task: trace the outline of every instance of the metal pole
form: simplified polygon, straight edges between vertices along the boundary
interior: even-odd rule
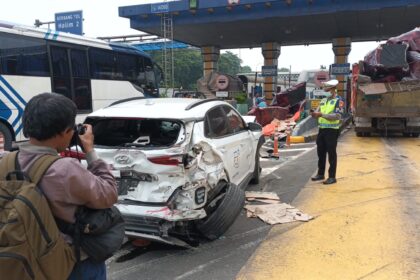
[[[54,21],[41,22],[39,19],[36,19],[34,25],[35,27],[39,27],[45,24],[48,24],[48,29],[50,29],[50,24],[52,24],[56,22]]]

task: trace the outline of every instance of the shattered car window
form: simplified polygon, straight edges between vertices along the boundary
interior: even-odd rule
[[[176,143],[181,130],[182,124],[178,121],[155,119],[143,119],[121,118],[87,118],[86,123],[91,124],[93,128],[94,138],[95,145],[104,146],[135,147],[167,147]]]
[[[205,125],[205,133],[206,137],[215,138],[224,136],[228,134],[229,134],[229,129],[225,113],[220,107],[216,107],[208,112],[207,115]]]
[[[245,126],[242,119],[238,114],[238,113],[233,110],[232,108],[225,106],[223,106],[223,108],[226,114],[230,129],[230,134],[238,133],[239,132],[245,130]]]

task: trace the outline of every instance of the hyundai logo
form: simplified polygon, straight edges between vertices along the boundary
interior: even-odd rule
[[[127,155],[118,155],[114,158],[117,163],[122,164],[128,164],[132,162],[132,159]]]

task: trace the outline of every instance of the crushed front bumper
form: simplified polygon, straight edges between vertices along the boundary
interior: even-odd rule
[[[124,205],[120,203],[116,205],[120,211],[125,221],[125,230],[128,237],[144,238],[156,241],[159,241],[176,245],[181,246],[173,240],[180,237],[182,241],[191,234],[191,221],[198,220],[206,217],[206,213],[204,209],[190,210],[185,210],[183,211],[170,209],[168,206],[130,205],[125,200]]]

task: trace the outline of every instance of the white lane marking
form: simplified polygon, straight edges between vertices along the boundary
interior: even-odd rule
[[[290,160],[285,161],[280,164],[279,165],[267,168],[263,168],[261,173],[261,177],[264,177],[271,174],[271,175],[275,176],[277,176],[273,173],[288,163],[292,162],[297,159],[308,153],[316,148],[316,146],[313,147],[293,157],[290,157]],[[265,187],[264,189],[261,191],[265,191]]]
[[[284,161],[286,162],[282,162],[280,165],[272,166],[274,167],[263,168],[261,173],[261,177],[264,177],[271,174],[275,171],[283,166],[287,163],[288,163],[288,161]]]
[[[246,250],[253,247],[257,246],[264,238],[261,238],[254,241],[244,244],[240,246],[232,252],[219,258],[214,259],[204,264],[198,266],[194,269],[189,271],[174,278],[174,280],[179,280],[183,279],[188,278],[193,275],[199,273],[203,271],[209,266],[221,261],[224,259],[229,258],[239,253],[238,251]],[[197,279],[200,277],[196,278]]]

